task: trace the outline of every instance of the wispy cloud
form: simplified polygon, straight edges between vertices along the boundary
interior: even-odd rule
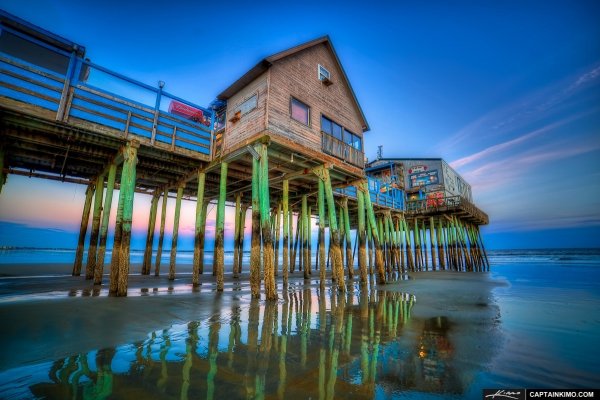
[[[597,142],[569,146],[567,143],[554,143],[543,149],[540,148],[523,153],[515,154],[501,159],[486,163],[474,169],[462,173],[463,177],[471,184],[475,192],[480,194],[489,189],[496,189],[502,187],[507,187],[514,184],[516,179],[523,175],[523,171],[546,163],[587,153],[600,149],[600,143]]]
[[[562,80],[548,85],[524,96],[502,107],[497,108],[476,119],[439,144],[439,148],[453,147],[468,140],[481,139],[489,137],[501,137],[512,134],[543,119],[556,112],[575,96],[600,82],[600,62],[585,71],[568,77]]]
[[[473,162],[490,157],[492,155],[504,151],[509,150],[529,140],[542,135],[583,117],[600,110],[599,108],[594,108],[594,109],[571,116],[545,126],[522,135],[510,140],[490,146],[473,154],[463,157],[449,163],[452,167],[457,169]]]

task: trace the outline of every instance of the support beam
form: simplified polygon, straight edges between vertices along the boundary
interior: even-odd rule
[[[342,200],[342,207],[344,215],[344,227],[346,246],[346,266],[348,273],[348,277],[351,281],[354,276],[354,267],[352,251],[352,247],[350,226],[348,204],[348,198],[344,197]]]
[[[278,296],[277,297],[274,273],[274,266],[273,243],[270,226],[270,209],[269,186],[269,179],[268,148],[266,143],[262,143],[260,147],[259,194],[261,224],[263,244],[263,258],[264,278],[265,294],[266,300],[277,300]]]
[[[121,173],[121,183],[119,191],[118,207],[117,208],[114,237],[112,254],[111,259],[111,264],[109,284],[109,294],[116,294],[118,287],[119,263],[123,230],[122,229],[124,198],[121,194],[125,187],[123,182],[125,166],[124,166]]]
[[[118,262],[117,296],[127,296],[128,279],[130,260],[130,246],[134,197],[135,189],[136,171],[138,142],[129,142],[124,153],[123,171],[121,179],[120,197],[123,196],[122,236]]]
[[[94,274],[94,285],[102,285],[102,280],[104,267],[104,263],[106,251],[106,246],[111,208],[116,176],[117,165],[113,163],[109,168],[106,193],[104,203],[100,232],[99,242],[98,257]]]
[[[152,196],[148,225],[146,242],[143,262],[142,267],[142,275],[149,275],[151,267],[152,255],[152,251],[157,211],[159,196],[158,192]]]
[[[435,233],[435,226],[434,219],[431,215],[430,220],[430,242],[431,252],[432,268],[435,272],[437,266],[436,263],[436,254],[435,249],[437,246],[435,242],[436,242]]]
[[[303,269],[304,279],[308,280],[309,278],[308,266],[310,254],[309,256],[308,239],[309,226],[308,221],[309,219],[308,214],[307,199],[307,195],[302,195],[302,215],[303,225],[302,223],[303,231],[302,245],[303,255]]]
[[[274,272],[275,276],[278,276],[279,264],[280,237],[281,227],[281,220],[282,206],[281,201],[277,206],[275,219],[274,224],[275,228],[274,235]]]
[[[289,232],[291,228],[291,224],[292,220],[291,216],[291,212],[289,212],[289,180],[284,180],[282,185],[283,187],[282,199],[283,217],[283,261],[282,266],[283,284],[283,288],[287,290],[288,284],[289,253]]]
[[[377,284],[384,284],[386,283],[384,271],[384,266],[383,253],[380,239],[377,227],[373,206],[369,195],[367,194],[365,197],[365,204],[369,221],[370,227],[372,231],[373,239],[375,250],[375,266],[377,270],[378,277]],[[363,186],[366,193],[369,193],[368,188],[368,183],[364,182]]]
[[[246,224],[246,216],[248,208],[248,204],[242,203],[241,209],[240,230],[240,242],[239,244],[240,250],[238,254],[239,259],[238,262],[238,273],[242,273],[244,253],[245,228]]]
[[[93,183],[90,183],[86,190],[86,194],[82,216],[79,235],[78,242],[72,274],[74,276],[80,276],[81,272],[83,258],[85,238],[89,221],[89,217],[95,186]]]
[[[182,198],[183,194],[184,186],[180,186],[177,191],[174,220],[173,227],[172,242],[170,254],[169,280],[173,281],[175,279],[176,261],[177,250],[178,234],[180,217],[181,205]]]
[[[336,216],[335,204],[329,171],[326,167],[321,167],[320,172],[324,181],[325,193],[329,215],[330,237],[330,245],[332,260],[332,275],[335,270],[335,275],[339,290],[345,293],[346,289],[344,278],[342,259],[342,254],[340,246],[340,238]]]
[[[308,206],[308,213],[307,217],[308,227],[308,234],[307,238],[308,246],[308,253],[307,264],[308,274],[312,276],[312,211],[310,203]]]
[[[357,230],[358,244],[358,262],[360,274],[360,280],[361,284],[367,284],[367,267],[366,238],[365,213],[365,201],[364,197],[365,195],[360,186],[356,186],[358,209],[358,226]]]
[[[373,249],[374,245],[373,242],[372,231],[370,227],[370,222],[368,218],[366,218],[365,222],[367,234],[368,250],[368,273],[371,277],[373,274],[374,254]],[[365,200],[369,195],[368,191],[364,196]],[[366,204],[365,206],[365,212],[366,210]]]
[[[260,166],[259,161],[255,158],[253,158],[252,183],[252,224],[251,243],[250,266],[250,281],[252,298],[256,299],[260,298],[260,253],[261,241],[260,218],[259,184],[259,172]]]
[[[445,244],[445,240],[443,232],[442,219],[443,218],[439,218],[438,221],[437,239],[438,249],[438,255],[439,259],[440,269],[445,270],[446,268],[446,261],[444,249]]]
[[[206,209],[207,205],[204,200],[205,173],[199,170],[198,173],[197,196],[195,218],[195,235],[194,250],[193,267],[192,284],[194,288],[200,285],[200,275],[203,271],[204,245],[205,223]]]
[[[319,256],[319,266],[320,288],[323,289],[325,288],[326,271],[325,270],[326,265],[325,254],[326,250],[325,249],[325,189],[323,180],[319,178],[318,183],[318,200],[319,232],[318,238],[319,242],[318,248]],[[320,301],[324,301],[323,299]]]
[[[166,214],[168,195],[168,189],[165,189],[163,195],[161,210],[161,220],[159,234],[159,238],[156,258],[155,265],[155,276],[158,277],[160,273],[160,268],[161,262],[164,237],[166,218]]]
[[[240,230],[241,208],[241,192],[235,195],[236,200],[235,204],[234,233],[234,256],[233,263],[232,274],[235,279],[239,278],[238,268],[239,256]]]
[[[216,273],[217,291],[223,291],[224,287],[224,233],[225,211],[225,206],[227,187],[227,178],[228,164],[225,162],[221,162],[221,170],[219,192],[217,207],[214,252],[214,268]]]

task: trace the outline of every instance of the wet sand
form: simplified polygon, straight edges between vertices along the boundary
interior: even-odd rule
[[[247,273],[235,280],[228,274],[225,279],[225,291],[220,294],[216,292],[214,276],[208,270],[202,276],[202,284],[197,290],[191,286],[191,265],[178,266],[178,274],[173,282],[164,277],[130,275],[127,298],[108,297],[107,278],[101,288],[95,287],[83,278],[70,276],[71,264],[50,264],[45,265],[5,265],[1,267],[0,290],[0,317],[4,324],[0,339],[10,352],[0,359],[0,370],[63,357],[75,353],[113,346],[138,340],[154,330],[189,321],[205,319],[223,307],[230,307],[232,303],[246,303],[251,299]],[[483,321],[493,322],[498,312],[491,295],[492,288],[506,283],[491,280],[488,274],[471,274],[448,272],[410,273],[410,280],[387,284],[380,289],[413,294],[418,299],[412,311],[414,317],[429,318],[444,316],[476,325]],[[313,278],[305,283],[300,272],[291,275],[290,288],[318,287],[318,280]],[[139,270],[139,266],[134,265],[131,270]],[[277,284],[281,291],[281,277]],[[361,287],[356,280],[354,287]],[[469,332],[459,332],[470,336]]]

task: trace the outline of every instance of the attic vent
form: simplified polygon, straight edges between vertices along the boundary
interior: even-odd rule
[[[319,64],[318,65],[318,79],[328,86],[332,84],[332,82],[330,79],[330,73],[326,68]]]

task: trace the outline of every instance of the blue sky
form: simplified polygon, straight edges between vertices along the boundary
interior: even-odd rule
[[[600,246],[600,3],[595,1],[507,2],[396,2],[389,4],[374,2],[302,2],[295,5],[258,4],[243,2],[126,2],[104,1],[100,7],[90,2],[52,0],[0,1],[1,8],[85,46],[91,61],[151,85],[163,79],[167,91],[205,106],[220,92],[263,57],[325,34],[329,33],[372,129],[365,136],[366,155],[373,159],[380,144],[386,157],[443,157],[471,183],[475,202],[490,215],[490,225],[484,228],[485,242],[492,248]],[[75,243],[85,187],[11,176],[0,197],[0,244],[33,246],[51,242]],[[135,205],[143,215],[150,201],[139,196]],[[142,243],[147,220],[134,220]],[[182,221],[183,237],[191,233],[193,218]],[[192,203],[186,205],[184,215],[193,214]],[[46,204],[51,196],[55,205]]]

